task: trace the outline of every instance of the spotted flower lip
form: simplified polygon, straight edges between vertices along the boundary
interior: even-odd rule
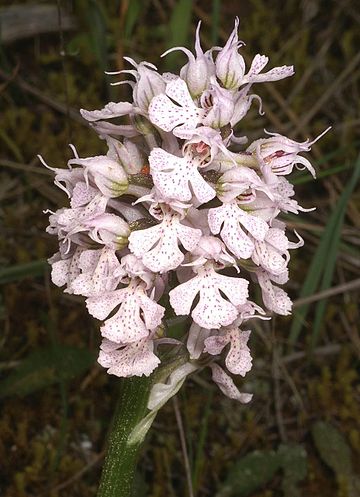
[[[104,339],[102,343],[98,360],[99,364],[106,368],[108,373],[113,375],[122,377],[143,376],[149,376],[156,368],[160,364],[160,360],[154,353],[154,342],[150,339],[144,339],[123,346],[119,343]]]
[[[178,267],[184,259],[184,255],[178,247],[179,241],[186,250],[191,251],[195,248],[201,236],[201,230],[192,228],[181,223],[181,218],[176,212],[166,209],[161,223],[153,227],[142,230],[133,231],[129,238],[129,248],[137,257],[141,258],[144,265],[152,271],[161,273],[169,271]]]
[[[269,227],[265,221],[248,213],[240,208],[237,202],[233,201],[216,208],[209,210],[208,219],[210,228],[213,234],[219,234],[227,247],[237,258],[246,259],[252,256],[255,247],[252,238],[260,241],[264,240]],[[244,231],[244,227],[251,236]]]
[[[174,135],[181,138],[183,130],[194,129],[201,120],[205,113],[204,110],[197,107],[192,98],[185,82],[180,77],[167,83],[165,92],[153,98],[149,107],[149,117],[151,122],[163,130],[168,132],[173,131]]]
[[[249,339],[251,331],[249,330],[242,331],[236,327],[228,327],[220,330],[221,334],[210,336],[204,340],[205,347],[205,351],[212,355],[220,355],[227,344],[231,344],[225,359],[225,364],[228,370],[232,373],[244,376],[251,370],[252,364],[252,358],[247,343]]]
[[[151,330],[160,325],[164,312],[164,308],[148,297],[143,284],[136,279],[132,279],[129,284],[128,287],[106,293],[101,296],[91,297],[87,299],[86,304],[90,314],[103,321],[114,309],[118,307],[117,311],[113,316],[106,320],[100,331],[103,336],[117,343],[123,344],[136,342],[138,340],[149,336]]]
[[[209,262],[202,267],[196,269],[197,275],[193,278],[170,291],[170,303],[177,315],[186,315],[190,314],[191,307],[196,296],[199,292],[200,296],[199,302],[195,307],[191,314],[194,321],[199,325],[205,328],[219,328],[231,324],[238,316],[236,306],[245,303],[248,295],[248,283],[245,279],[239,278],[234,278],[221,275],[215,272],[213,263]],[[220,289],[226,295],[227,299],[223,298],[220,293]]]
[[[82,295],[88,297],[102,293],[115,290],[122,279],[127,274],[122,269],[115,250],[109,247],[105,247],[101,249],[92,249],[82,251],[79,258],[78,265],[81,272],[72,283],[72,289],[74,294]]]
[[[50,211],[48,233],[58,237],[59,249],[50,260],[52,281],[67,293],[85,296],[89,314],[99,320],[102,339],[98,361],[109,373],[119,377],[150,376],[160,365],[166,372],[168,357],[175,359],[181,354],[181,365],[153,386],[148,405],[152,416],[159,407],[178,391],[187,376],[208,366],[211,370],[213,380],[224,394],[241,403],[248,403],[253,396],[238,389],[232,376],[245,377],[253,365],[249,346],[253,319],[271,319],[271,313],[289,315],[293,304],[282,286],[289,280],[290,253],[304,244],[303,240],[295,231],[296,242],[280,215],[314,210],[298,205],[293,184],[286,178],[295,168],[306,169],[315,177],[315,169],[304,155],[327,130],[311,141],[298,142],[277,133],[269,133],[249,143],[244,119],[253,105],[263,115],[262,100],[253,90],[254,84],[285,79],[293,74],[293,66],[281,66],[265,71],[269,60],[266,55],[256,54],[248,69],[239,50],[244,44],[238,37],[239,19],[236,17],[233,29],[224,46],[203,50],[200,40],[200,21],[196,27],[194,53],[184,47],[169,48],[163,55],[180,49],[189,58],[178,74],[168,72],[160,74],[153,63],[124,58],[132,67],[112,74],[127,78],[112,84],[128,84],[133,92],[129,102],[110,102],[101,109],[79,112],[108,148],[103,154],[93,157],[80,157],[72,144],[74,156],[67,162],[67,168],[49,167],[41,156],[40,161],[55,174],[54,182],[67,196],[68,204],[54,212]],[[184,321],[188,328],[182,337],[171,336],[173,319]],[[249,294],[258,296],[259,301],[249,300]]]
[[[185,153],[184,157],[180,158],[168,153],[160,148],[154,148],[149,157],[150,170],[155,185],[160,192],[165,197],[186,202],[191,201],[193,194],[200,203],[206,203],[217,195],[215,190],[204,180],[199,171],[201,167],[201,158],[199,159],[190,152]]]

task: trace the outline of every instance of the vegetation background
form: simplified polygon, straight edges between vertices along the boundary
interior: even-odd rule
[[[124,69],[123,55],[155,63],[161,69],[179,69],[186,59],[180,52],[161,60],[160,54],[173,45],[193,46],[195,25],[202,19],[202,47],[225,43],[237,14],[240,18],[240,36],[247,44],[241,51],[249,61],[257,52],[270,56],[270,67],[295,63],[296,75],[282,82],[257,86],[256,91],[262,96],[266,113],[262,118],[253,110],[242,123],[242,132],[254,139],[263,135],[263,127],[298,140],[313,138],[331,124],[332,130],[314,146],[310,155],[319,175],[315,182],[309,174],[297,173],[293,176],[301,205],[318,209],[306,215],[288,216],[288,223],[305,238],[306,245],[293,256],[288,290],[296,302],[293,316],[254,324],[251,345],[255,358],[254,370],[245,378],[245,388],[255,393],[252,404],[240,407],[220,394],[206,375],[189,379],[175,402],[165,406],[155,421],[140,461],[135,496],[174,497],[189,495],[189,479],[195,497],[300,497],[360,496],[359,356],[360,352],[358,294],[359,285],[360,195],[356,187],[360,172],[360,18],[358,2],[349,0],[244,0],[240,1],[142,0],[71,0],[21,2],[0,0],[0,264],[0,398],[0,496],[5,497],[95,497],[118,381],[95,364],[99,341],[98,324],[89,318],[81,299],[65,294],[51,284],[46,259],[56,251],[56,241],[44,233],[48,218],[42,211],[64,206],[65,196],[53,186],[51,173],[38,163],[39,152],[51,166],[64,167],[71,154],[67,143],[74,143],[82,157],[103,152],[103,144],[79,117],[78,108],[98,109],[111,99],[117,101],[127,97],[127,86],[109,86],[114,79],[103,71]],[[190,471],[185,470],[184,459],[189,459]],[[186,450],[182,449],[181,438],[185,438]]]

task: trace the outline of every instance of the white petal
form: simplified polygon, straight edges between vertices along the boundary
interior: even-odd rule
[[[217,384],[221,391],[227,396],[232,399],[237,400],[242,403],[246,403],[250,402],[252,398],[252,394],[245,393],[241,393],[238,389],[233,381],[223,370],[219,365],[215,364],[211,364],[210,366],[212,370],[212,377],[213,381]]]
[[[158,241],[157,245],[150,251],[145,254],[142,259],[144,265],[154,272],[166,272],[176,268],[181,264],[184,259],[184,255],[180,250],[178,246],[177,235],[175,229],[169,229],[169,231],[164,230],[162,237]]]
[[[196,128],[202,114],[202,110],[196,107],[192,99],[185,82],[179,78],[169,82],[166,87],[166,94],[161,94],[154,97],[151,102],[149,108],[149,116],[152,123],[166,131],[170,131],[181,124],[183,129],[191,129]],[[179,105],[174,104],[172,100],[179,103]]]
[[[255,264],[260,265],[264,269],[272,274],[282,274],[286,269],[288,261],[288,258],[284,258],[281,253],[274,249],[271,245],[264,242],[256,242],[255,246],[255,250],[252,257]]]
[[[226,333],[225,335],[217,335],[208,337],[205,341],[205,351],[210,354],[213,355],[219,355],[227,344],[230,342],[229,338]]]
[[[187,348],[190,355],[190,359],[198,359],[203,352],[205,346],[206,340],[209,336],[212,331],[201,327],[193,321],[189,330],[187,342]]]
[[[259,283],[261,287],[262,293],[262,297],[265,305],[268,309],[277,313],[281,315],[289,315],[291,312],[292,302],[284,290],[276,286],[272,285],[269,277],[264,270],[257,273]]]
[[[127,102],[121,102],[115,103],[110,101],[104,108],[100,110],[88,111],[84,109],[81,109],[80,112],[83,118],[91,122],[96,121],[102,119],[106,119],[113,118],[133,113],[133,105]]]
[[[138,302],[134,295],[128,295],[121,304],[119,309],[115,315],[109,319],[107,319],[101,329],[102,336],[105,337],[114,342],[122,344],[135,342],[149,336],[149,331],[142,320],[140,314],[141,310]]]
[[[64,286],[68,281],[68,276],[69,268],[71,260],[70,259],[66,259],[64,260],[60,260],[53,263],[52,262],[51,273],[51,279],[54,284],[59,287]]]
[[[244,212],[240,212],[240,222],[252,235],[255,239],[260,240],[264,240],[266,234],[269,229],[268,224],[262,219],[247,213],[243,211]],[[238,210],[241,211],[241,209]]]
[[[217,274],[216,277],[216,282],[220,290],[225,294],[232,304],[236,306],[244,304],[246,302],[248,295],[248,286],[249,282],[242,278],[238,278],[228,277],[223,275]]]
[[[86,300],[86,305],[90,314],[96,318],[100,320],[105,319],[108,315],[117,305],[121,303],[126,295],[126,289],[122,289],[98,296],[94,297],[91,297]]]
[[[280,252],[283,253],[288,250],[289,246],[289,242],[288,239],[285,234],[284,230],[276,228],[270,228],[265,237],[266,242],[270,244]]]
[[[225,361],[226,366],[229,371],[234,374],[238,374],[244,376],[251,370],[252,366],[252,359],[249,348],[247,344],[250,334],[250,330],[244,331],[235,328],[230,330],[229,337],[230,335],[231,344],[230,349]]]
[[[149,159],[150,168],[154,183],[163,195],[167,197],[183,201],[189,201],[192,196],[192,191],[190,190],[189,183],[191,184],[195,195],[199,202],[205,203],[215,197],[216,193],[214,189],[207,183],[198,171],[198,163],[189,155],[182,157],[175,156],[159,148],[154,148],[151,153]]]
[[[201,237],[202,233],[201,229],[195,229],[184,225],[179,222],[176,227],[177,235],[180,241],[184,248],[189,251],[193,251],[197,245]]]
[[[225,299],[223,299],[218,289],[211,287],[206,287],[201,289],[199,303],[194,309],[191,315],[195,322],[202,327],[210,329],[212,328],[217,329],[222,326],[226,326],[232,323],[237,317],[238,313],[236,307]]]
[[[137,230],[132,232],[129,237],[129,247],[130,251],[138,257],[142,256],[150,250],[154,246],[161,236],[161,225],[157,225],[150,228],[145,229],[141,230]]]
[[[221,237],[228,249],[238,258],[246,259],[250,257],[254,249],[254,245],[250,238],[244,233],[239,224],[239,213],[240,209],[234,204],[224,204],[220,207],[209,210],[208,219],[209,225],[211,230],[214,234],[218,234],[222,224]]]
[[[191,96],[186,83],[180,78],[169,82],[166,87],[166,94],[173,100],[179,104],[184,107],[195,107],[194,103]]]
[[[165,309],[160,305],[151,299],[145,294],[139,294],[138,297],[140,304],[141,309],[143,314],[145,323],[148,329],[152,330],[159,326],[164,315]]]
[[[177,315],[189,315],[193,301],[196,295],[200,291],[199,278],[195,277],[186,282],[179,285],[170,291],[169,295],[170,299],[170,303],[174,310]]]

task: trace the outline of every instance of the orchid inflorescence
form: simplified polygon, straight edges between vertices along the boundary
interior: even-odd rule
[[[264,309],[249,299],[249,281],[261,290],[263,305],[268,311],[283,315],[290,314],[292,302],[281,286],[288,281],[289,251],[304,245],[301,238],[295,231],[296,241],[291,241],[286,234],[286,224],[278,219],[279,214],[311,210],[302,208],[294,198],[294,187],[285,177],[296,167],[308,169],[314,177],[315,172],[309,161],[298,153],[309,151],[313,141],[299,143],[274,132],[246,146],[248,138],[235,136],[234,128],[245,116],[255,99],[262,115],[261,98],[252,92],[252,84],[283,79],[294,74],[293,66],[281,66],[262,73],[269,57],[255,55],[248,72],[239,49],[243,43],[238,38],[238,18],[234,28],[224,48],[214,47],[204,53],[199,42],[200,22],[196,31],[195,54],[180,46],[167,51],[182,50],[189,58],[179,75],[167,72],[160,75],[154,65],[124,57],[134,68],[118,72],[134,76],[134,80],[120,81],[132,87],[133,102],[110,102],[102,110],[80,112],[107,145],[106,155],[80,159],[73,145],[74,158],[68,161],[68,169],[53,168],[56,185],[67,193],[71,206],[51,213],[48,232],[59,236],[59,251],[49,261],[52,266],[52,281],[59,286],[66,285],[66,293],[85,296],[88,313],[103,322],[101,327],[102,343],[98,361],[109,373],[122,377],[149,375],[158,367],[164,354],[171,357],[185,353],[186,360],[177,371],[177,382],[194,370],[209,366],[212,370],[212,378],[227,396],[247,403],[252,395],[239,392],[232,378],[218,363],[223,360],[228,373],[244,376],[253,365],[248,344],[250,333],[246,324],[253,318],[269,319]],[[188,327],[184,336],[172,336],[171,324],[182,320]],[[107,120],[128,116],[128,124],[114,124]]]

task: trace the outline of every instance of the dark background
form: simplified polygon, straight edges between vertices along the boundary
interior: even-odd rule
[[[51,284],[46,259],[56,251],[56,241],[44,233],[48,221],[43,209],[55,210],[66,204],[66,198],[52,183],[52,175],[39,164],[36,154],[41,153],[49,165],[63,168],[71,154],[67,143],[75,144],[81,157],[104,152],[104,145],[81,119],[78,108],[98,109],[110,100],[128,99],[128,86],[109,86],[116,78],[104,75],[104,71],[124,69],[123,55],[155,63],[160,70],[178,70],[187,60],[180,52],[161,60],[162,52],[174,45],[193,47],[195,25],[202,19],[201,39],[204,48],[223,44],[232,29],[235,15],[240,16],[240,38],[247,43],[242,52],[248,61],[258,52],[270,56],[269,67],[294,63],[296,75],[284,81],[255,87],[263,99],[265,116],[259,117],[255,107],[241,123],[238,134],[247,134],[251,139],[263,136],[263,127],[301,141],[314,137],[330,125],[332,129],[308,154],[319,175],[315,182],[309,174],[294,173],[298,201],[305,207],[317,206],[316,212],[287,218],[290,227],[297,229],[307,244],[292,256],[288,289],[296,304],[293,317],[275,317],[271,323],[254,323],[251,344],[255,359],[253,371],[245,378],[243,388],[254,393],[254,401],[245,407],[223,397],[205,373],[188,381],[178,397],[195,496],[311,497],[360,496],[358,476],[360,449],[359,397],[359,357],[360,351],[358,298],[359,278],[359,192],[356,188],[359,175],[360,113],[360,9],[357,1],[293,0],[193,1],[187,0],[15,2],[2,0],[0,4],[0,201],[0,285],[0,497],[94,497],[103,457],[105,440],[115,402],[118,379],[110,377],[94,362],[99,344],[98,324],[88,317],[82,300],[65,294]],[[158,416],[145,445],[137,477],[136,497],[175,497],[187,495],[186,475],[173,403],[169,402]]]

